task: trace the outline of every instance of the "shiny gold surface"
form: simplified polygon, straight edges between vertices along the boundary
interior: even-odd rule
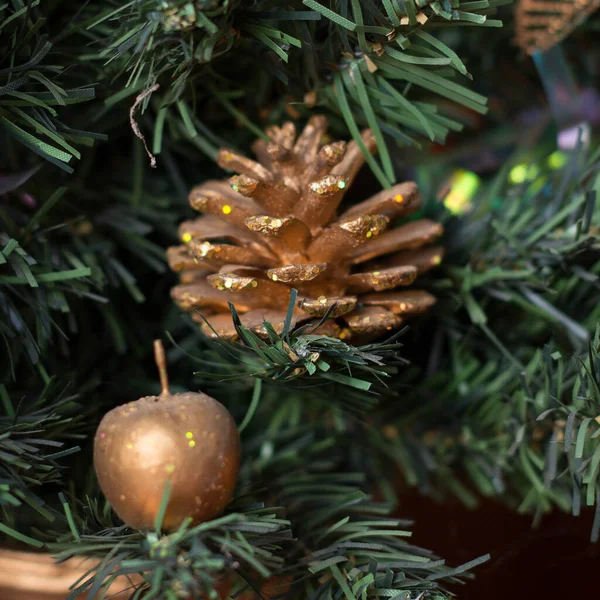
[[[293,207],[298,204],[299,198],[299,192],[287,185],[282,181],[276,181],[262,182],[245,175],[230,177],[230,183],[233,190],[246,197],[254,199],[261,209],[271,215],[282,217],[288,215],[293,211]]]
[[[423,290],[408,290],[402,291],[384,292],[362,296],[361,301],[367,305],[384,307],[396,315],[402,315],[419,314],[429,309],[435,302],[435,297]]]
[[[106,414],[99,425],[94,442],[94,464],[100,485],[110,504],[123,521],[133,528],[144,530],[152,529],[168,482],[170,486],[170,497],[162,527],[168,531],[175,529],[189,516],[196,524],[220,515],[232,498],[239,468],[240,444],[236,426],[230,414],[222,404],[202,393],[183,393],[174,395],[146,397],[118,407]]]
[[[179,227],[179,235],[182,242],[187,243],[193,240],[199,240],[201,241],[218,239],[239,245],[246,245],[251,243],[256,240],[251,233],[243,229],[236,227],[229,222],[225,221],[214,215],[204,215],[195,219],[182,222]]]
[[[326,271],[327,267],[327,263],[322,263],[318,264],[292,264],[277,268],[269,269],[267,272],[268,277],[272,280],[292,285],[296,285],[302,283],[313,280]]]
[[[348,183],[342,175],[328,175],[318,180],[310,182],[307,187],[302,203],[295,207],[294,214],[308,225],[312,232],[317,228],[327,224],[331,220],[343,198]]]
[[[416,183],[412,182],[405,182],[396,185],[389,190],[384,190],[365,201],[351,207],[342,215],[341,219],[344,220],[354,216],[368,214],[380,214],[385,216],[392,220],[407,216],[419,209],[421,202]]]
[[[330,322],[319,327],[322,334],[358,341],[387,331],[400,321],[399,314],[418,314],[432,304],[432,296],[422,291],[407,297],[383,296],[377,309],[376,296],[413,283],[417,275],[441,264],[443,247],[429,247],[444,231],[440,224],[424,219],[398,223],[420,207],[418,188],[414,182],[400,183],[340,212],[339,207],[365,159],[361,146],[374,153],[377,141],[368,129],[361,134],[362,144],[326,140],[327,120],[315,115],[298,135],[292,122],[266,128],[268,140],[257,140],[253,146],[258,162],[225,148],[219,152],[219,165],[239,173],[226,182],[209,181],[191,190],[190,204],[205,215],[180,227],[182,246],[169,250],[169,264],[180,273],[180,283],[171,294],[179,306],[188,311],[208,336],[235,340],[238,336],[231,319],[228,303],[233,303],[243,325],[260,336],[265,337],[264,320],[267,315],[278,332],[293,288],[297,289],[300,319],[317,319],[328,313]]]
[[[308,183],[319,179],[326,175],[332,168],[341,162],[346,152],[346,142],[339,141],[323,146],[320,150],[315,161],[309,167],[303,175],[304,182]]]
[[[352,263],[357,264],[369,260],[382,255],[387,254],[401,250],[413,249],[432,242],[441,236],[443,232],[443,228],[440,224],[424,219],[412,222],[391,230],[372,240],[371,243],[363,245],[355,251],[352,257]]]
[[[365,293],[369,291],[382,291],[412,284],[416,278],[417,274],[417,268],[412,266],[401,266],[367,272],[351,274],[346,280],[349,290],[353,293]]]
[[[200,270],[210,272],[215,269],[208,264],[201,262],[191,256],[187,246],[175,246],[167,249],[167,258],[169,266],[175,272]]]
[[[371,306],[357,310],[348,315],[344,319],[352,335],[376,333],[382,331],[391,331],[398,328],[402,321],[401,318],[384,308]]]
[[[365,162],[365,157],[359,145],[352,139],[347,146],[346,152],[342,161],[331,170],[332,175],[343,175],[349,186],[350,185]],[[376,141],[372,131],[368,129],[362,132],[361,137],[364,145],[371,154],[375,153],[376,147]]]
[[[265,267],[272,266],[277,261],[273,258],[256,252],[249,246],[244,247],[227,244],[215,243],[208,241],[202,241],[192,240],[187,245],[187,252],[190,257],[200,263],[212,266],[214,268],[219,268],[224,265],[231,263],[247,265],[253,265]]]
[[[206,279],[188,284],[181,284],[174,287],[171,291],[171,295],[176,304],[186,311],[194,311],[198,310],[216,312],[229,312],[228,302],[235,302],[236,307],[241,311],[245,312],[262,306],[261,302],[262,298],[258,295],[241,292],[234,294],[233,292],[217,290],[210,285]]]
[[[357,298],[352,296],[346,297],[328,297],[322,296],[315,299],[305,299],[301,301],[300,308],[311,316],[316,316],[323,317],[331,308],[330,317],[333,318],[338,317],[352,311],[355,307],[357,302]]]
[[[262,215],[258,215],[247,219],[246,225],[252,232],[263,237],[266,243],[276,252],[278,251],[283,254],[303,252],[311,239],[311,234],[307,225],[298,219],[290,216],[281,218]]]
[[[445,249],[441,246],[430,247],[420,248],[413,250],[403,251],[393,254],[380,257],[374,260],[373,263],[368,263],[368,266],[374,269],[383,269],[398,266],[415,266],[419,274],[424,273],[440,265],[444,257]]]
[[[320,235],[315,238],[308,248],[307,253],[310,259],[315,262],[335,262],[337,257],[342,256],[347,257],[365,245],[372,245],[374,240],[387,227],[389,220],[382,215],[362,215],[334,225],[323,230]]]

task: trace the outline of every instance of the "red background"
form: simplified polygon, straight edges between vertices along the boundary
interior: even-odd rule
[[[588,510],[578,517],[556,511],[552,514],[544,517],[539,528],[533,528],[531,516],[520,516],[498,504],[486,500],[477,510],[469,510],[456,503],[439,503],[412,495],[402,499],[399,514],[404,518],[414,518],[412,543],[433,550],[448,560],[448,564],[455,566],[487,553],[491,554],[492,560],[474,569],[475,579],[453,590],[461,600],[530,600],[534,599],[557,600],[600,597],[594,573],[600,556],[600,544],[592,544],[589,539],[594,514]]]

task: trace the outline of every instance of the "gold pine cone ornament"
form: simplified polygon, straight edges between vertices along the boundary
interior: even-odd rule
[[[258,139],[253,146],[258,162],[225,148],[219,152],[219,166],[240,173],[227,181],[209,181],[194,188],[190,194],[190,204],[203,215],[180,225],[181,245],[168,249],[169,266],[180,274],[180,284],[171,291],[176,303],[198,321],[207,335],[233,339],[237,338],[228,303],[234,304],[243,325],[261,336],[265,336],[264,321],[270,322],[277,332],[282,330],[292,289],[298,290],[297,323],[320,323],[325,316],[329,317],[315,332],[347,340],[372,338],[398,328],[405,318],[426,311],[435,301],[427,291],[409,288],[419,274],[441,263],[444,249],[431,245],[443,234],[442,225],[424,218],[393,227],[397,221],[419,209],[420,200],[416,184],[409,181],[380,192],[369,199],[342,211],[338,208],[366,158],[356,141],[321,144],[328,124],[324,117],[312,117],[298,137],[293,122],[265,130],[270,141]],[[362,143],[372,153],[376,143],[370,129],[362,133]]]

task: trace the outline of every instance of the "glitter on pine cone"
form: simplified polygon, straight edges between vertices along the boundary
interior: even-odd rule
[[[401,183],[337,214],[340,203],[366,159],[356,141],[321,144],[328,124],[324,117],[312,117],[298,138],[293,122],[266,129],[270,141],[257,140],[253,147],[259,163],[226,148],[219,151],[219,166],[240,173],[227,181],[209,181],[194,188],[190,194],[190,205],[204,215],[180,225],[182,245],[168,249],[170,268],[180,273],[180,284],[171,291],[175,302],[195,319],[209,337],[237,338],[228,303],[234,303],[243,325],[263,338],[265,320],[278,332],[282,330],[292,288],[298,290],[297,324],[318,323],[327,315],[328,319],[314,332],[354,342],[396,330],[407,317],[424,312],[436,301],[427,291],[409,288],[418,275],[441,263],[444,248],[429,246],[443,234],[442,225],[426,219],[415,220],[392,228],[395,222],[416,211],[421,206],[417,186],[411,182]],[[362,132],[362,142],[373,153],[376,143],[370,129]]]

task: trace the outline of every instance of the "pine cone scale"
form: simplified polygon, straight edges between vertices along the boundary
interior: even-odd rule
[[[405,217],[413,213],[420,208],[421,202],[416,183],[412,182],[405,182],[395,186],[388,190],[383,190],[368,200],[350,207],[341,217],[342,220],[355,216],[365,214],[381,214],[387,217],[391,220]]]
[[[421,247],[423,245],[434,241],[442,234],[443,229],[440,224],[424,219],[399,226],[399,227],[382,235],[361,247],[353,254],[351,259],[353,264],[359,264],[368,260],[402,250],[409,250]]]

